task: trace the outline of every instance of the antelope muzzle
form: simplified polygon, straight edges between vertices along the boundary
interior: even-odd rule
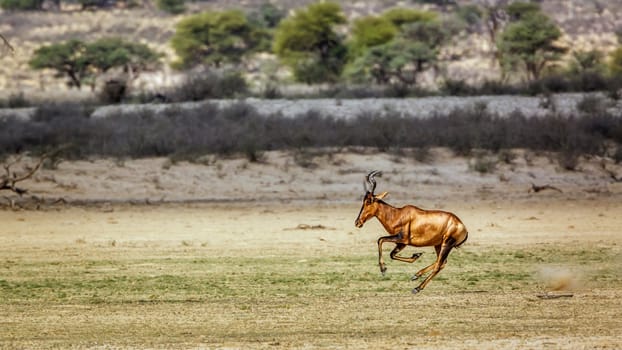
[[[358,217],[355,221],[354,225],[356,226],[354,227],[361,228],[363,225],[363,223]]]

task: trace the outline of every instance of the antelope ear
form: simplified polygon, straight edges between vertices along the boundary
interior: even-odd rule
[[[374,198],[380,200],[384,199],[388,194],[388,192],[384,192],[378,195],[375,195]]]

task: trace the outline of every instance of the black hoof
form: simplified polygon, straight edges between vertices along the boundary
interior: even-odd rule
[[[414,294],[416,294],[420,292],[422,290],[418,287],[417,287],[413,289],[412,292]]]
[[[413,281],[417,280],[419,277],[418,275],[413,275],[411,279]]]
[[[387,269],[386,267],[381,267],[380,271],[381,271],[382,276],[385,276]]]
[[[418,253],[414,253],[412,256],[412,258],[418,258],[423,254],[420,252]]]

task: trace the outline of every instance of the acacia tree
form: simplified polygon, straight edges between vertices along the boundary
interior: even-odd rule
[[[365,18],[355,24],[351,45],[358,49],[354,52],[344,75],[355,81],[363,81],[370,80],[378,84],[396,84],[406,86],[411,86],[417,83],[419,75],[435,65],[440,47],[450,35],[447,25],[440,20],[435,12],[411,10],[396,8],[388,11],[379,17]],[[388,22],[389,27],[383,31],[377,29],[387,27]],[[361,28],[367,24],[370,28]]]
[[[364,55],[366,50],[372,47],[385,44],[395,38],[399,32],[398,28],[388,19],[380,16],[365,16],[354,21],[351,32],[352,37],[349,46],[349,52],[351,57],[355,57]]]
[[[439,18],[436,12],[402,8],[391,8],[379,16],[370,16],[362,17],[354,21],[351,31],[351,37],[349,41],[350,59],[354,61],[357,57],[365,55],[365,50],[377,46],[386,44],[399,36],[410,30],[410,27],[418,25],[438,22]],[[414,36],[413,40],[422,41]]]
[[[569,73],[574,74],[583,74],[592,72],[597,73],[603,73],[605,70],[605,66],[603,63],[603,53],[598,50],[595,49],[586,51],[579,50],[572,53],[572,60],[569,65]]]
[[[129,74],[133,77],[137,76],[140,72],[152,68],[158,64],[161,55],[152,50],[146,45],[138,43],[132,43],[119,38],[114,37],[110,38],[103,38],[86,45],[86,51],[85,55],[88,63],[91,69],[95,69],[99,73],[105,73],[111,69],[117,67],[122,68],[124,72]]]
[[[505,10],[507,14],[509,21],[516,21],[527,18],[532,15],[537,15],[541,10],[540,5],[536,3],[523,1],[516,1],[511,3],[506,6]]]
[[[501,55],[503,69],[507,71],[514,71],[521,68],[525,71],[527,80],[532,80],[540,78],[543,71],[549,64],[560,59],[562,54],[566,52],[566,48],[559,46],[556,41],[562,36],[561,32],[557,26],[551,19],[541,12],[533,12],[526,16],[522,16],[521,19],[508,25],[501,35],[497,45]]]
[[[338,80],[345,63],[347,51],[342,38],[336,31],[336,27],[347,22],[338,4],[330,2],[310,4],[306,9],[298,11],[291,16],[281,21],[276,30],[273,46],[273,50],[282,62],[291,68],[296,79],[306,83],[334,82]]]
[[[437,53],[423,42],[407,40],[403,38],[399,38],[383,45],[375,46],[367,50],[365,54],[357,59],[351,66],[353,76],[358,76],[364,79],[368,77],[378,84],[388,84],[395,83],[406,86],[411,86],[416,84],[418,74],[430,68],[436,60]]]
[[[179,57],[178,61],[173,64],[177,68],[190,68],[194,66],[204,64],[218,68],[227,63],[239,64],[246,54],[253,52],[262,38],[260,29],[251,25],[244,14],[239,9],[220,12],[205,12],[185,18],[177,24],[175,33],[171,40],[171,45]]]
[[[35,50],[33,58],[28,62],[33,69],[54,69],[58,77],[67,76],[69,80],[68,85],[80,89],[85,82],[90,81],[93,85],[98,75],[116,67],[120,68],[132,78],[137,77],[140,72],[158,64],[160,55],[152,50],[144,44],[129,42],[119,38],[103,38],[91,43],[87,43],[74,39],[61,43],[43,46]]]
[[[56,71],[56,76],[59,77],[67,76],[69,79],[68,86],[80,89],[83,81],[88,74],[88,64],[85,53],[86,49],[85,43],[76,39],[72,39],[65,42],[43,46],[35,50],[34,55],[28,64],[34,69],[52,69]]]
[[[438,21],[439,19],[438,13],[431,11],[413,9],[398,7],[394,7],[384,12],[381,17],[387,19],[397,27],[399,28],[405,25],[408,25],[414,23],[424,23]]]

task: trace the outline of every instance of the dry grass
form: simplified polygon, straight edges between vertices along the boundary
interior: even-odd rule
[[[0,212],[0,219],[5,223],[0,238],[0,324],[0,348],[193,348],[197,347],[270,348],[398,348],[402,347],[459,348],[505,348],[550,346],[565,348],[602,346],[613,348],[621,346],[620,330],[620,239],[617,235],[615,217],[621,213],[610,204],[598,201],[586,210],[554,202],[504,207],[488,203],[458,210],[472,230],[468,244],[452,253],[446,268],[420,295],[411,296],[409,276],[434,257],[431,248],[423,248],[423,261],[411,265],[390,261],[387,277],[379,276],[374,246],[380,225],[370,222],[360,233],[351,227],[357,205],[273,205],[266,207],[213,205],[149,207],[114,207],[105,211],[78,208],[49,212]],[[535,295],[548,290],[547,282],[541,279],[543,268],[553,271],[569,271],[579,277],[571,299],[540,300]],[[574,229],[554,230],[579,211],[583,212],[582,220],[573,221]],[[526,220],[532,215],[541,216],[544,209],[550,215],[560,215],[560,221]],[[331,230],[291,230],[302,223]]]

